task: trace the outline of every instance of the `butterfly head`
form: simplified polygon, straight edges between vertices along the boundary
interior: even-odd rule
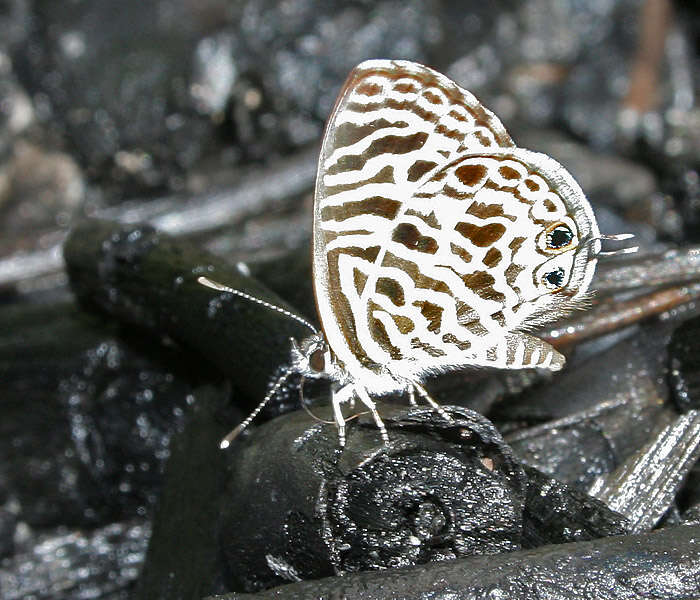
[[[341,370],[325,339],[321,333],[316,333],[304,339],[299,343],[293,339],[291,341],[292,348],[291,353],[292,369],[306,377],[314,379],[323,378],[335,380],[339,379]]]

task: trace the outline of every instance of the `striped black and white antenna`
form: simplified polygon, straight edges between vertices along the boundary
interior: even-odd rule
[[[196,280],[203,286],[219,291],[230,293],[265,307],[269,309],[280,313],[302,324],[311,330],[314,334],[318,334],[318,330],[310,323],[305,319],[300,316],[295,314],[290,311],[244,292],[214,281],[206,277],[201,276]]]
[[[221,441],[219,445],[221,449],[226,449],[250,424],[277,393],[281,387],[291,375],[301,371],[293,364],[285,368],[268,391],[264,398],[248,416],[248,417],[228,433]],[[231,287],[202,276],[196,280],[202,285],[217,291],[230,293],[283,315],[304,325],[315,335],[319,335],[318,330],[304,318],[286,309]],[[296,347],[296,342],[292,339],[292,348]]]

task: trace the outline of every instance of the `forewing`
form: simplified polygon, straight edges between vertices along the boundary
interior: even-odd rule
[[[317,179],[314,218],[314,284],[320,319],[329,344],[340,360],[350,367],[405,359],[401,352],[380,350],[370,340],[387,337],[383,323],[379,319],[365,320],[367,307],[379,279],[384,254],[396,224],[395,219],[410,209],[407,205],[421,187],[456,158],[467,153],[497,151],[513,147],[513,143],[500,121],[468,92],[433,70],[406,61],[369,61],[357,66],[345,83],[327,126],[322,148]]]

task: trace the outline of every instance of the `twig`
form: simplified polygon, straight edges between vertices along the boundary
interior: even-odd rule
[[[241,220],[245,217],[285,205],[289,199],[312,188],[316,172],[317,151],[315,148],[273,165],[258,169],[245,176],[234,189],[192,196],[183,202],[179,196],[168,196],[159,200],[129,202],[116,207],[99,211],[91,216],[124,224],[145,223],[152,225],[162,232],[178,237],[211,231]],[[47,249],[36,250],[32,252],[18,252],[0,259],[0,288],[13,285],[39,277],[55,274],[63,270],[62,247],[68,232],[60,231],[52,234],[52,239],[60,240]]]

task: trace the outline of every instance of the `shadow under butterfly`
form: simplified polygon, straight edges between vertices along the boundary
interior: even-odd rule
[[[345,442],[345,421],[341,406],[357,399],[369,409],[385,442],[389,437],[372,397],[392,393],[407,393],[412,405],[418,396],[448,420],[452,417],[432,399],[420,382],[428,375],[469,367],[562,369],[566,359],[551,345],[527,332],[586,305],[598,256],[636,252],[636,246],[606,253],[601,250],[601,240],[626,240],[631,234],[600,235],[593,211],[578,183],[560,164],[546,155],[517,147],[497,117],[468,92],[441,74],[419,64],[405,61],[371,60],[359,64],[345,81],[326,128],[317,171],[313,223],[313,285],[322,332],[298,315],[202,276],[198,282],[218,291],[235,294],[303,323],[312,333],[306,340],[291,340],[290,362],[254,411],[220,442],[223,449],[247,427],[292,373],[303,377],[331,379],[333,411],[341,447]]]

